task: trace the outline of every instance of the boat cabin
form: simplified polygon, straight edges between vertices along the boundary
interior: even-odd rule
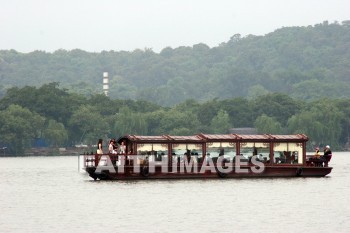
[[[193,136],[172,136],[168,135],[154,136],[127,135],[118,139],[118,143],[124,142],[127,147],[128,154],[146,155],[155,160],[159,160],[163,157],[169,158],[169,164],[174,159],[178,159],[182,160],[186,156],[190,156],[200,163],[206,156],[214,159],[221,155],[228,159],[234,159],[237,155],[241,155],[243,159],[249,160],[254,155],[261,161],[268,164],[288,165],[293,164],[303,165],[306,160],[306,143],[309,139],[305,134],[289,135],[273,135],[269,134],[259,135],[218,134],[198,134]]]
[[[91,177],[95,179],[142,179],[156,178],[160,179],[169,178],[207,178],[264,177],[325,176],[331,172],[332,167],[324,166],[311,166],[306,157],[306,143],[309,139],[305,134],[285,135],[274,135],[270,134],[256,135],[224,134],[198,134],[190,136],[179,136],[167,135],[155,136],[127,135],[119,138],[116,143],[125,145],[124,153],[97,155],[84,155],[84,167]]]

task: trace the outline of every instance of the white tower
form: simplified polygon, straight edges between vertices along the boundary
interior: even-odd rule
[[[109,87],[109,83],[108,72],[104,72],[103,75],[103,90],[105,95],[108,96]]]

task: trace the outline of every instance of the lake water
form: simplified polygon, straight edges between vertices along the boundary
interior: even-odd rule
[[[129,181],[94,181],[85,174],[78,172],[78,157],[32,157],[0,158],[0,232],[113,232],[255,232],[350,232],[350,152],[345,152],[333,153],[331,164],[334,168],[329,176],[322,178],[267,178],[191,180],[151,180]]]

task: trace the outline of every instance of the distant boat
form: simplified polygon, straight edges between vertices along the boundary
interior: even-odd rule
[[[91,154],[81,155],[84,168],[92,179],[109,180],[146,179],[174,179],[197,178],[232,178],[255,177],[322,177],[327,175],[332,171],[332,167],[328,167],[328,160],[316,165],[308,161],[306,154],[306,143],[309,139],[305,134],[287,135],[273,135],[269,134],[259,135],[217,134],[198,134],[191,136],[173,136],[169,135],[155,136],[127,135],[117,139],[118,144],[124,143],[126,147],[126,153]]]

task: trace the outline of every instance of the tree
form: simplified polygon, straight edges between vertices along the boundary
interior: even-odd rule
[[[82,105],[75,111],[69,121],[70,130],[71,136],[71,140],[81,143],[82,140],[90,143],[95,142],[99,138],[107,138],[111,131],[111,127],[107,123],[105,119],[94,107],[90,106]]]
[[[272,117],[267,116],[267,115],[264,114],[260,116],[255,120],[254,125],[258,132],[264,134],[281,134],[282,130],[282,128],[281,124]]]
[[[15,87],[8,90],[7,94],[0,102],[0,109],[4,109],[13,104],[19,105],[30,110],[30,111],[35,112],[48,119],[53,119],[57,121],[66,124],[72,113],[78,106],[84,102],[84,98],[82,96],[75,94],[70,94],[65,90],[59,89],[59,84],[55,82],[53,83],[46,84],[39,88],[26,86],[27,87],[19,88]]]
[[[182,133],[186,133],[186,135],[189,135],[197,133],[199,122],[197,116],[190,111],[186,111],[180,112],[175,109],[171,109],[171,110],[165,112],[159,123],[159,130],[156,132],[159,134],[173,134],[181,132]]]
[[[260,97],[252,101],[252,111],[256,118],[264,114],[271,117],[275,118],[279,122],[280,122],[282,126],[285,126],[287,122],[289,117],[294,115],[300,112],[302,106],[299,102],[293,99],[287,95],[280,93],[272,93],[264,96],[260,96]]]
[[[217,99],[213,99],[213,100],[202,103],[198,108],[197,112],[197,116],[199,120],[202,125],[210,125],[211,121],[213,118],[217,113],[219,111],[220,105],[219,101]]]
[[[308,135],[311,140],[310,142],[312,146],[317,145],[317,146],[323,143],[324,138],[323,137],[323,132],[325,131],[324,126],[321,122],[317,121],[315,117],[317,117],[318,113],[309,111],[307,112],[303,112],[299,114],[292,116],[288,121],[288,128],[290,133],[295,134],[304,134]]]
[[[129,51],[103,51],[99,53],[91,53],[76,49],[71,51],[61,50],[51,53],[37,51],[30,53],[21,53],[14,50],[0,50],[0,78],[1,82],[0,95],[13,87],[17,87],[46,85],[41,91],[32,96],[21,95],[23,103],[38,99],[38,109],[45,106],[41,111],[22,104],[5,100],[9,104],[18,104],[44,116],[66,124],[63,118],[69,118],[70,105],[63,105],[65,100],[64,93],[60,96],[60,92],[46,84],[59,81],[66,88],[77,91],[87,96],[98,93],[102,93],[102,71],[108,71],[110,75],[109,83],[110,87],[109,96],[113,99],[141,99],[154,102],[166,106],[172,106],[190,98],[202,101],[216,98],[225,99],[236,97],[252,97],[258,95],[263,91],[284,93],[293,97],[310,101],[320,97],[330,96],[335,99],[341,96],[349,98],[350,78],[349,57],[350,38],[349,23],[347,19],[341,25],[337,23],[331,23],[305,27],[285,27],[263,36],[244,36],[236,34],[218,46],[211,48],[204,44],[197,44],[192,46],[183,46],[173,49],[169,47],[164,49],[158,54],[149,49]],[[263,113],[276,118],[284,126],[287,119],[282,120],[266,112],[259,112],[255,117],[259,116]],[[97,102],[108,111],[112,111],[107,102]],[[46,98],[55,94],[57,98]],[[107,111],[100,114],[106,115]]]
[[[56,147],[60,146],[67,142],[68,138],[68,133],[63,124],[58,122],[54,120],[49,120],[48,125],[43,131],[43,138],[49,142],[49,145]]]
[[[211,124],[211,129],[213,133],[220,134],[224,134],[229,132],[229,130],[232,126],[230,123],[230,121],[229,116],[227,112],[221,109],[220,109],[215,117],[212,119]]]
[[[226,111],[229,115],[230,119],[230,123],[232,126],[239,127],[250,127],[252,126],[255,119],[253,118],[254,116],[251,102],[244,98],[240,97],[239,98],[235,98],[231,99],[223,100],[217,103],[217,107],[218,107]]]
[[[66,106],[68,102],[72,108],[74,105],[72,101],[69,101],[69,95],[67,90],[63,90],[58,88],[60,84],[55,82],[53,83],[45,84],[36,91],[36,98],[34,104],[32,102],[33,110],[39,113],[39,114],[48,118],[54,119],[59,122],[63,122],[70,117],[72,113],[72,109]]]
[[[255,86],[251,86],[248,90],[248,98],[253,99],[255,99],[259,97],[260,96],[266,95],[270,92],[269,91],[265,89],[262,85],[253,85]]]
[[[122,136],[128,134],[147,134],[147,124],[145,115],[141,113],[137,113],[133,112],[127,107],[126,106],[121,108],[119,112],[115,115],[114,128],[113,128],[117,135]]]
[[[342,113],[341,126],[342,131],[341,129],[340,143],[344,145],[345,144],[349,142],[350,142],[350,101],[347,99],[339,99],[341,100],[336,100],[334,104],[339,110]]]
[[[87,102],[87,105],[92,106],[94,106],[95,110],[95,111],[104,116],[110,115],[114,115],[116,113],[120,103],[116,101],[112,101],[109,97],[103,94],[97,94],[90,96],[90,97]]]
[[[10,145],[9,149],[12,153],[19,154],[24,154],[24,147],[30,147],[35,138],[39,138],[44,127],[45,118],[40,116],[36,113],[31,112],[30,110],[17,105],[11,105],[3,111],[0,111],[0,131],[1,139],[4,143]]]
[[[148,127],[147,131],[149,135],[160,135],[164,133],[164,129],[161,128],[160,125],[161,120],[164,118],[167,113],[166,112],[164,109],[159,109],[161,110],[158,110],[151,112],[145,114],[146,120]]]
[[[302,133],[306,134],[311,138],[311,142],[316,145],[324,145],[328,144],[333,146],[333,148],[339,148],[340,135],[342,131],[341,122],[343,115],[333,104],[325,101],[321,101],[312,103],[310,109],[302,112],[291,117],[288,121],[288,128],[291,133]]]

